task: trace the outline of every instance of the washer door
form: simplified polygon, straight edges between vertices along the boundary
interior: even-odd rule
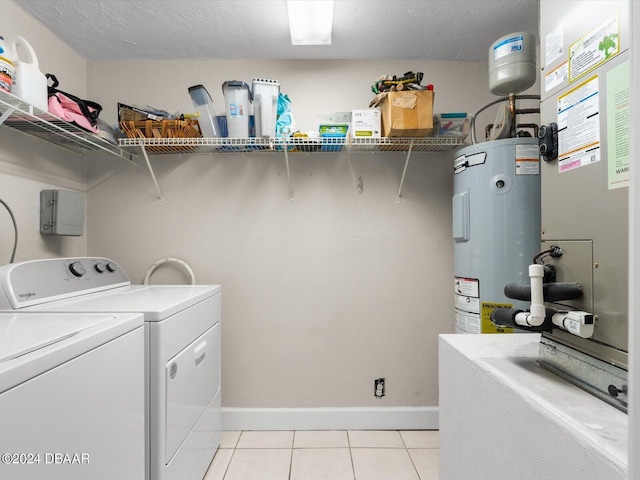
[[[165,367],[166,385],[166,443],[165,462],[167,465],[193,428],[199,418],[216,394],[220,386],[220,354],[221,350],[220,337],[220,322],[206,332],[166,363]]]

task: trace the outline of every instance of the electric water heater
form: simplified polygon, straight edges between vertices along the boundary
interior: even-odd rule
[[[537,137],[516,137],[475,144],[459,150],[454,161],[454,193],[452,202],[453,216],[455,325],[457,333],[512,333],[512,328],[498,326],[491,322],[490,315],[495,307],[517,307],[525,309],[529,306],[525,302],[509,299],[504,294],[504,285],[511,283],[529,283],[528,268],[534,256],[540,249],[541,228],[540,211],[540,163]]]

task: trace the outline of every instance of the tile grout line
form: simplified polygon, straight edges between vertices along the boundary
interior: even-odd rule
[[[222,480],[225,480],[226,477],[232,462],[234,455],[235,457],[236,449],[234,448],[230,458],[225,468],[222,478]]]
[[[225,479],[232,463],[234,457],[237,450],[237,448],[243,433],[243,431],[240,431],[240,433],[237,438],[234,445],[232,454],[226,467],[223,476],[222,475],[222,480],[226,480]]]
[[[294,449],[296,432],[294,429],[293,434],[293,435],[291,447],[290,461],[289,468],[289,472],[288,479],[291,480],[292,474],[293,451]]]
[[[352,453],[351,443],[350,439],[349,432],[348,430],[345,430],[346,436],[347,434],[347,439],[349,451],[349,456],[351,461],[352,473],[352,477],[354,480],[356,479],[355,468]]]
[[[411,455],[407,446],[405,440],[400,431],[398,431],[399,434],[405,447],[405,450],[411,462],[418,479],[421,479],[420,474]]]

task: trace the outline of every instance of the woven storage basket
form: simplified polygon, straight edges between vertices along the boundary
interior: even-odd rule
[[[158,121],[146,120],[128,121],[120,122],[120,127],[122,131],[127,137],[132,138],[200,138],[202,135],[198,121],[189,119],[187,120],[166,120]],[[147,151],[162,153],[174,153],[186,151],[193,151],[196,147],[186,146],[146,146]]]
[[[161,121],[163,119],[161,118],[154,117],[154,115],[141,109],[129,106],[124,104],[118,103],[118,122],[133,121],[146,120],[148,119]]]

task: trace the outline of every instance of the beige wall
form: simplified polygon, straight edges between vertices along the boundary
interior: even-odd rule
[[[290,204],[283,156],[269,154],[207,157],[152,158],[165,198],[161,207],[153,197],[148,174],[141,168],[122,171],[89,191],[89,253],[116,258],[138,283],[154,260],[168,256],[180,257],[192,265],[199,283],[220,283],[223,287],[223,405],[238,407],[356,406],[373,404],[373,379],[382,375],[387,379],[388,397],[378,405],[437,405],[437,370],[436,333],[451,331],[452,315],[449,291],[452,266],[450,203],[451,190],[450,163],[445,156],[431,158],[416,156],[409,170],[402,203],[394,201],[403,165],[402,155],[298,156],[291,160],[296,193],[295,202]],[[356,176],[363,177],[364,193],[356,194]]]
[[[80,191],[86,190],[85,161],[82,157],[12,129],[0,128],[0,196],[10,207],[14,213],[18,226],[20,239],[16,255],[16,261],[47,257],[86,255],[86,237],[62,237],[40,236],[39,231],[39,196],[42,189],[66,189]],[[59,79],[65,81],[65,89],[85,95],[86,62],[41,25],[26,14],[11,1],[1,1],[0,34],[7,39],[16,34],[22,35],[36,50],[42,71],[59,73]],[[13,243],[13,229],[11,220],[4,207],[0,207],[0,264],[8,263]]]
[[[451,163],[454,152],[435,154],[415,153],[411,159],[400,204],[395,202],[406,155],[372,153],[290,155],[295,198],[290,203],[284,154],[151,156],[163,195],[162,205],[155,199],[153,184],[141,160],[137,169],[117,166],[90,171],[88,253],[113,257],[139,282],[152,262],[167,256],[181,257],[194,268],[198,282],[223,284],[223,406],[239,407],[435,406],[438,402],[437,375],[437,334],[452,331]],[[252,61],[202,62],[89,62],[88,91],[104,105],[106,120],[115,121],[117,102],[147,104],[169,110],[192,111],[187,86],[202,83],[209,89],[219,114],[225,110],[220,86],[225,79],[277,78],[292,101],[293,111],[302,131],[317,128],[319,115],[369,106],[371,84],[381,73],[425,72],[425,82],[436,85],[436,111],[473,111],[494,98],[488,93],[486,63],[331,61]],[[383,401],[374,399],[373,388],[376,377],[386,377],[387,395]],[[178,270],[165,269],[153,281],[184,281]],[[356,178],[363,177],[363,195],[356,193]]]

